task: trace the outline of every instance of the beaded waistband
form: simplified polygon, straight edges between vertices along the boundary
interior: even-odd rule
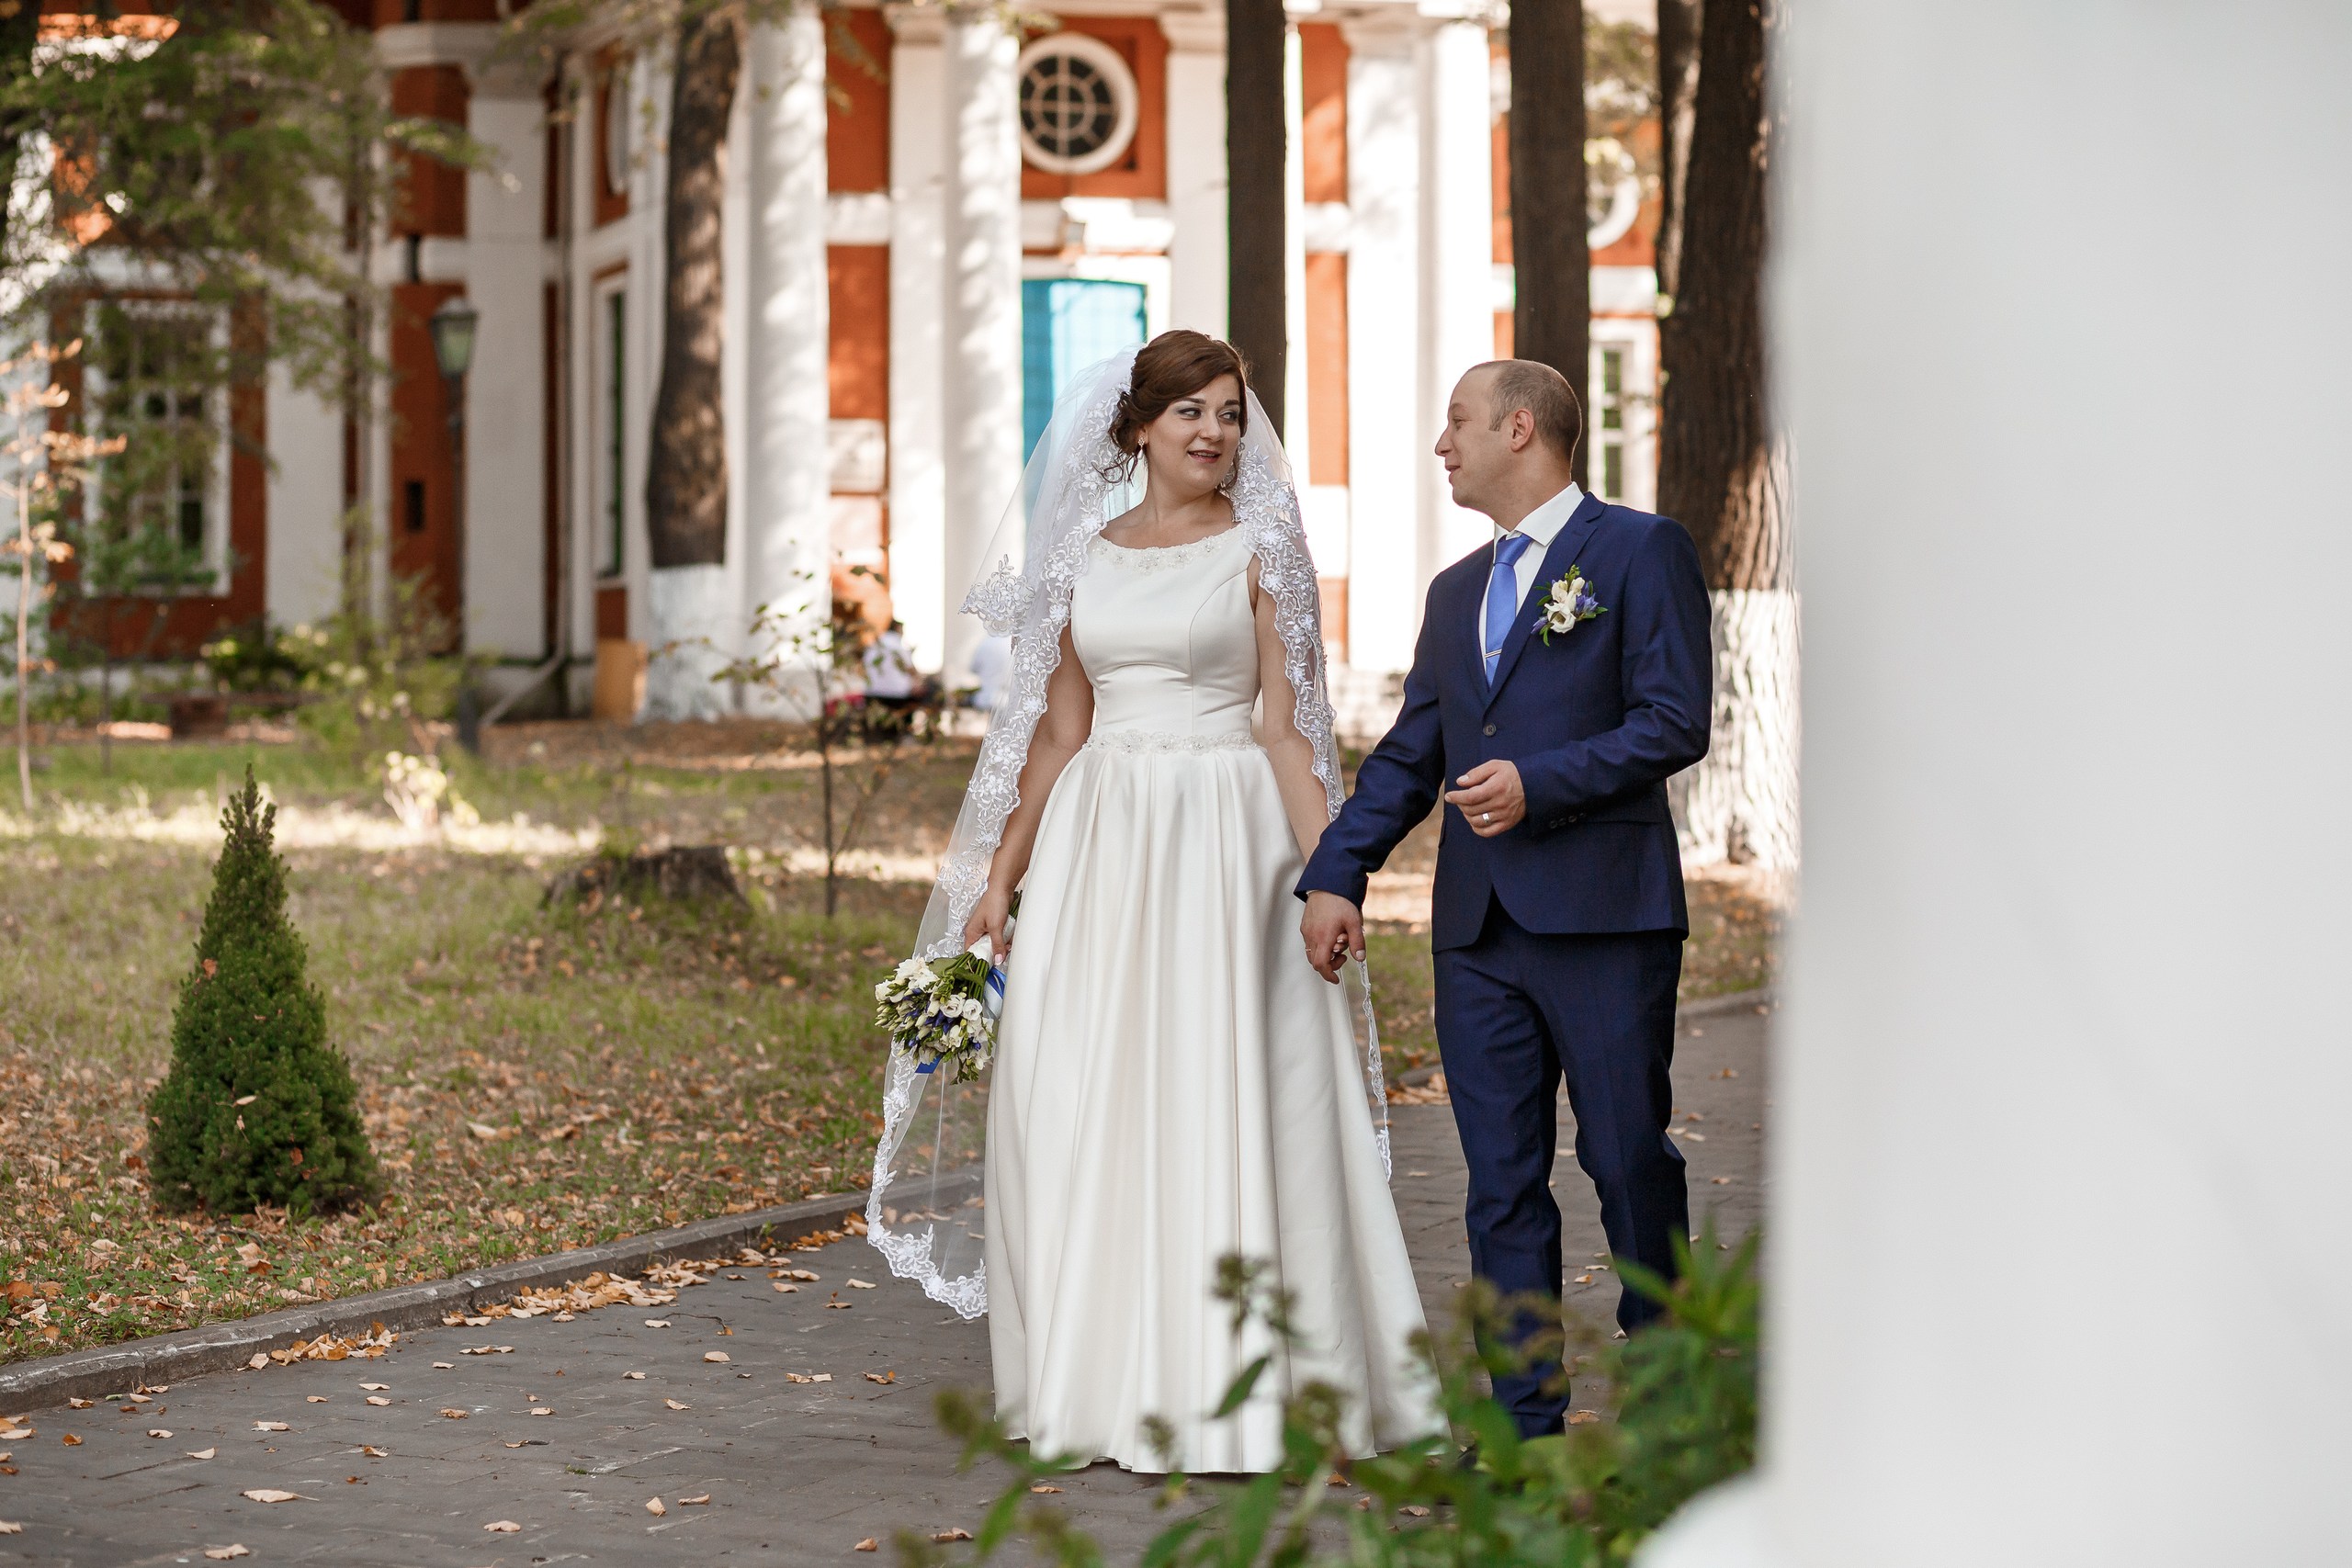
[[[1086,748],[1124,753],[1187,752],[1194,753],[1250,749],[1258,744],[1253,735],[1247,731],[1199,734],[1138,730],[1097,730],[1089,736]]]

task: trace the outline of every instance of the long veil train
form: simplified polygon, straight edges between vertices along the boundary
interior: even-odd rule
[[[1136,353],[1132,348],[1082,371],[1060,398],[962,607],[1012,644],[1012,672],[985,739],[917,938],[916,956],[944,957],[961,950],[963,928],[983,892],[1059,655],[1075,582],[1086,570],[1090,540],[1140,497],[1140,479],[1110,434],[1118,397],[1127,389]],[[894,1271],[968,1319],[988,1307],[978,1166],[984,1151],[988,1077],[954,1085],[917,1072],[911,1055],[895,1049],[886,1068],[883,1131],[876,1154],[866,1213],[869,1238]],[[1309,739],[1333,814],[1343,795],[1320,630],[1318,588],[1287,459],[1255,395],[1228,492],[1237,522],[1258,561],[1260,588],[1273,595],[1289,678],[1296,693],[1295,728]],[[1365,965],[1350,962],[1342,979],[1384,1166],[1388,1164],[1388,1128],[1381,1058]]]

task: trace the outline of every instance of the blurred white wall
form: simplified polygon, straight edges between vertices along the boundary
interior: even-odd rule
[[[1783,412],[1795,434],[1805,627],[1804,881],[1776,1089],[1767,1481],[1746,1503],[1743,1543],[1661,1542],[1653,1562],[1849,1565],[2352,1563],[2352,1156],[2341,1127],[2352,1081],[2345,786],[2352,775],[2352,8],[2336,0],[1798,0],[1786,33],[1775,326]]]

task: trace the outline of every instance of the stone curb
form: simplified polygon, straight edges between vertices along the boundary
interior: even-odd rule
[[[1769,986],[1745,991],[1702,998],[1677,1005],[1677,1023],[1754,1009],[1768,1011],[1778,1004],[1774,988]],[[1408,1070],[1393,1080],[1398,1087],[1417,1087],[1430,1080],[1442,1069],[1437,1063]]]
[[[308,1304],[0,1369],[0,1410],[17,1412],[52,1407],[74,1397],[99,1398],[148,1385],[243,1368],[252,1356],[325,1334],[354,1335],[378,1324],[395,1331],[435,1325],[451,1310],[476,1309],[510,1299],[524,1288],[564,1283],[594,1272],[636,1273],[658,1260],[699,1258],[731,1253],[778,1230],[805,1234],[811,1221],[865,1208],[865,1193],[860,1190],[723,1216],[591,1247],[467,1272],[450,1279]],[[979,1173],[972,1170],[942,1178],[941,1187],[960,1196],[964,1187],[978,1188]]]

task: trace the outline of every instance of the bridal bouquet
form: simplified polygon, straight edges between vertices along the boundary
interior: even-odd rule
[[[893,1046],[905,1048],[915,1055],[918,1073],[930,1074],[944,1063],[950,1083],[976,1077],[988,1066],[993,1054],[997,1019],[1002,1009],[1004,972],[990,963],[985,938],[974,950],[954,956],[929,960],[910,957],[876,987],[877,1026],[888,1031]]]

